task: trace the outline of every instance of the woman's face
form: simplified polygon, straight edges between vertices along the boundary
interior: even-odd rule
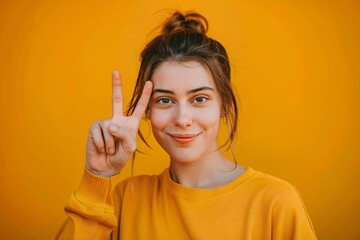
[[[180,63],[171,61],[166,61],[156,68],[151,79],[154,85],[152,96],[150,100],[148,116],[151,122],[153,134],[158,142],[170,156],[173,161],[186,162],[191,162],[206,157],[218,148],[217,141],[220,121],[221,109],[221,103],[219,95],[211,75],[201,64],[195,61],[185,62]]]

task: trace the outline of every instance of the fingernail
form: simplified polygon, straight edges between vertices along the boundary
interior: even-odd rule
[[[113,77],[117,77],[115,78],[119,77],[119,72],[116,70],[112,72]]]

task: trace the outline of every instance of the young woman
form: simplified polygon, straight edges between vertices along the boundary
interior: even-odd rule
[[[239,165],[228,159],[221,153],[218,138],[219,127],[222,120],[228,125],[229,138],[225,145],[231,146],[236,133],[237,121],[237,107],[235,97],[230,84],[230,67],[227,54],[223,46],[217,41],[207,36],[207,20],[202,16],[193,12],[183,14],[176,12],[165,22],[161,34],[148,43],[141,55],[141,64],[135,90],[128,109],[124,115],[121,78],[118,72],[114,71],[112,76],[113,90],[113,115],[111,119],[94,122],[90,128],[87,145],[86,166],[80,187],[71,197],[65,209],[68,217],[55,238],[62,239],[164,239],[316,239],[314,231],[300,196],[293,186],[282,180]],[[136,150],[136,138],[140,121],[144,117],[150,121],[153,134],[158,142],[170,156],[170,167],[157,176],[137,176],[118,182],[118,175]]]

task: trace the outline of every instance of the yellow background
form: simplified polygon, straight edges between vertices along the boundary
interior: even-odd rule
[[[220,41],[227,49],[233,65],[233,78],[241,104],[241,119],[235,151],[239,163],[287,180],[298,188],[306,205],[319,239],[360,239],[359,218],[359,184],[360,154],[359,150],[360,96],[360,30],[359,26],[360,6],[359,1],[285,1],[281,0],[269,1],[211,1],[207,0],[189,1],[80,1],[0,0],[0,7],[0,239],[50,239],[65,218],[63,207],[72,191],[76,189],[80,181],[85,159],[85,150],[88,128],[93,121],[111,117],[111,70],[120,69],[124,80],[126,100],[130,98],[139,65],[139,52],[155,33],[150,33],[174,9],[186,10],[194,9],[206,16],[210,24],[209,35]],[[155,150],[139,145],[149,155],[137,155],[135,174],[160,172],[168,163],[167,157],[150,137],[150,143]],[[123,176],[129,176],[131,170],[127,167]],[[146,133],[148,128],[145,122],[142,127]]]

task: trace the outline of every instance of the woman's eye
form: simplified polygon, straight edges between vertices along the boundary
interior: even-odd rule
[[[157,101],[157,103],[162,104],[169,104],[173,102],[168,98],[159,98]]]
[[[194,101],[196,103],[203,103],[207,101],[209,99],[207,97],[203,96],[199,96],[195,98]]]

